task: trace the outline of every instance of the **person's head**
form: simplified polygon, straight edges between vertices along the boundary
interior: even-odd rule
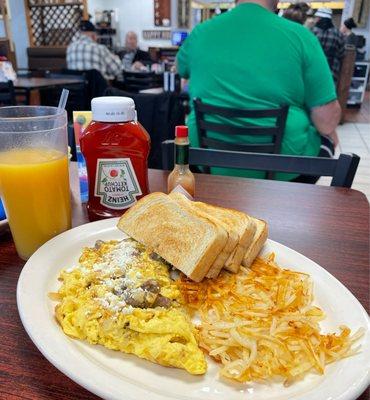
[[[347,18],[343,23],[340,30],[341,30],[342,33],[348,35],[351,33],[352,29],[356,28],[357,26],[353,18]]]
[[[93,40],[96,41],[97,39],[96,30],[94,24],[92,23],[88,20],[82,20],[80,23],[80,32],[85,35],[89,37]]]
[[[255,3],[260,5],[275,12],[277,9],[277,7],[279,0],[237,0],[236,3],[237,5],[243,3]]]
[[[315,16],[317,21],[318,21],[325,18],[329,20],[332,20],[332,15],[333,13],[331,9],[323,7],[324,8],[319,8],[314,15]]]
[[[301,9],[304,14],[307,14],[311,9],[311,7],[305,2],[299,2],[294,4],[296,8],[297,8]]]
[[[138,38],[136,33],[132,31],[130,31],[126,33],[125,40],[125,45],[126,49],[131,50],[136,50],[138,46]]]
[[[300,6],[296,4],[292,4],[284,11],[283,16],[285,18],[298,23],[303,24],[305,24],[304,23],[306,19],[306,15],[305,13]]]

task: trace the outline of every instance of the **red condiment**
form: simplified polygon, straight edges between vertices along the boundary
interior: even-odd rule
[[[135,102],[129,97],[111,97],[100,97],[92,99],[92,121],[86,129],[80,141],[81,150],[86,161],[89,187],[89,199],[87,205],[89,220],[95,220],[120,216],[139,199],[148,193],[148,169],[147,162],[150,149],[150,138],[146,130],[136,120]]]

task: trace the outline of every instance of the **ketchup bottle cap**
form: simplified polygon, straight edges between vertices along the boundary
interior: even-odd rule
[[[134,121],[136,117],[135,103],[134,103],[133,99],[127,97],[113,96],[108,96],[106,97],[97,97],[92,99],[91,103],[92,117],[94,121],[105,122],[123,122]]]
[[[175,131],[175,136],[178,138],[183,138],[188,137],[188,127],[186,126],[176,126]]]

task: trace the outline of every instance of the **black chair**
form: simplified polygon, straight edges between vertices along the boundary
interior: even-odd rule
[[[72,77],[79,80],[79,82],[64,87],[70,91],[66,108],[69,119],[72,120],[72,111],[81,111],[90,110],[92,98],[102,96],[107,88],[108,84],[100,72],[96,70],[88,70],[82,71],[65,69],[58,72],[46,73],[44,77],[57,78],[61,78]],[[62,88],[58,87],[59,88],[46,89],[40,90],[40,96],[41,104],[46,105],[51,105],[56,106],[59,100]]]
[[[157,74],[153,72],[139,72],[123,71],[123,89],[132,92],[136,93],[142,90],[158,87],[163,87],[163,74]]]
[[[87,88],[88,82],[83,74],[47,73],[45,77],[57,79],[66,78],[66,77],[71,78],[78,80],[78,82],[71,84],[65,85],[64,88],[68,89],[69,93],[68,100],[66,106],[66,110],[68,115],[68,119],[72,121],[72,111],[78,111],[89,110],[90,106],[87,101]],[[53,88],[40,89],[40,99],[41,105],[57,106],[60,98],[63,87],[57,87]]]
[[[318,157],[296,156],[276,154],[267,154],[240,152],[220,150],[196,148],[189,148],[189,164],[212,167],[219,167],[277,172],[293,173],[314,176],[332,176],[331,186],[344,187],[350,188],[352,184],[359,162],[360,157],[355,154],[341,154],[338,159],[322,158]],[[162,142],[162,161],[163,169],[168,170],[173,169],[174,161],[174,142],[170,140]]]
[[[9,80],[10,81],[4,82],[0,82],[0,106],[9,106],[16,105],[16,101],[14,89],[13,82]]]
[[[115,88],[109,87],[104,94],[107,96],[120,96],[131,97],[135,103],[139,121],[149,133],[151,138],[151,150],[148,162],[149,168],[161,169],[162,165],[161,142],[174,137],[175,126],[185,124],[185,113],[182,100],[177,94],[173,93],[150,94],[126,92]]]
[[[86,88],[86,101],[88,104],[88,109],[90,109],[91,104],[91,99],[95,97],[99,97],[104,95],[104,93],[108,86],[108,83],[101,73],[101,72],[95,69],[79,71],[80,70],[63,69],[61,74],[68,75],[82,75],[85,79],[87,83]]]
[[[235,109],[227,107],[216,106],[202,102],[200,98],[196,98],[193,103],[200,146],[203,148],[210,148],[224,150],[280,154],[282,140],[284,132],[289,106],[285,106],[275,109]],[[240,143],[231,143],[227,141],[213,138],[208,136],[207,132],[213,132],[231,135],[256,136],[267,138],[268,142],[255,144],[239,142]],[[246,122],[240,119],[258,120],[265,119],[272,119],[271,126],[267,127],[262,127],[250,122]],[[228,118],[231,122],[212,122],[207,119],[207,116]],[[266,172],[268,180],[273,178],[273,172]],[[232,124],[231,120],[239,122],[239,125]],[[209,167],[204,170],[209,173]]]

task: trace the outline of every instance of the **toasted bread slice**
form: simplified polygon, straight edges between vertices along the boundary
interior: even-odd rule
[[[239,242],[239,236],[233,225],[228,218],[227,213],[221,208],[209,206],[207,204],[200,202],[195,202],[191,201],[181,194],[182,193],[174,192],[169,194],[169,196],[185,209],[201,217],[208,219],[226,231],[228,239],[224,248],[217,256],[206,276],[209,277],[217,277],[223,266]],[[210,271],[218,271],[215,275],[210,276]]]
[[[214,278],[218,276],[222,268],[226,265],[232,265],[237,264],[238,268],[234,267],[236,273],[237,271],[247,247],[250,243],[254,234],[254,224],[248,216],[242,212],[230,209],[199,202],[193,202],[197,207],[202,210],[213,216],[227,226],[229,234],[238,237],[238,241],[227,258],[222,259],[223,263],[214,263],[207,274],[207,278]]]
[[[256,224],[256,231],[254,235],[253,240],[247,251],[244,256],[242,263],[245,267],[250,267],[254,260],[257,256],[262,248],[267,239],[268,235],[268,224],[264,221],[259,219],[253,218],[253,219]]]
[[[234,273],[238,272],[242,263],[244,256],[246,253],[254,238],[255,233],[257,229],[257,224],[253,218],[245,214],[240,212],[236,212],[235,217],[237,217],[239,222],[237,225],[240,233],[241,239],[238,245],[228,259],[225,264],[224,268]],[[242,215],[237,216],[241,213]]]
[[[228,239],[227,233],[210,220],[199,216],[182,208],[166,194],[156,192],[142,198],[121,217],[118,223],[118,228],[159,255],[190,278],[198,282],[202,280],[218,255],[224,247]]]

